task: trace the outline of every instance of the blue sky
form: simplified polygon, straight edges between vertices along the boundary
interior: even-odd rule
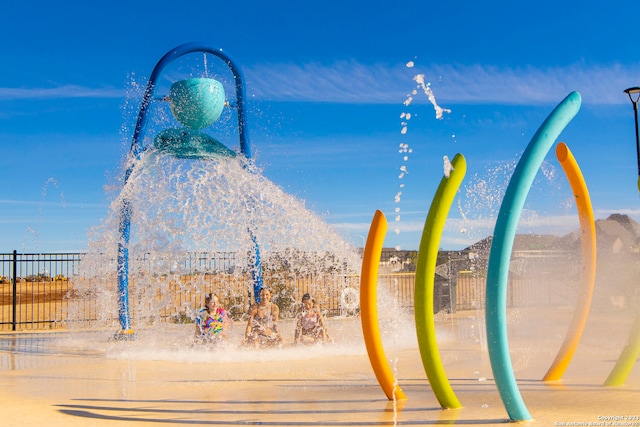
[[[117,184],[121,161],[129,149],[132,106],[127,94],[132,81],[144,82],[159,59],[174,46],[197,40],[225,50],[242,67],[247,83],[249,132],[258,164],[266,177],[301,199],[358,246],[362,244],[375,209],[383,210],[391,223],[385,245],[416,249],[432,197],[443,175],[443,155],[465,154],[468,174],[449,218],[441,246],[450,249],[462,248],[491,233],[501,192],[516,161],[545,117],[571,90],[582,93],[582,110],[561,135],[581,165],[598,219],[619,211],[640,220],[633,113],[625,88],[640,85],[637,25],[634,20],[640,13],[639,2],[551,1],[523,2],[344,1],[310,2],[193,2],[187,7],[170,1],[140,2],[114,1],[98,5],[77,1],[46,2],[25,0],[3,6],[0,29],[2,67],[0,71],[0,176],[3,183],[0,198],[0,252],[82,250],[87,247],[87,231],[105,218],[112,193],[104,190]],[[564,234],[579,227],[570,191],[552,151],[528,198],[519,231]],[[418,91],[410,105],[403,104],[416,85],[414,75],[423,73],[440,106],[451,110],[438,120],[425,94]],[[411,152],[399,153],[400,144],[407,144]],[[412,114],[410,120],[400,118],[402,113]],[[402,183],[402,197],[394,200]],[[479,183],[489,183],[483,192]]]

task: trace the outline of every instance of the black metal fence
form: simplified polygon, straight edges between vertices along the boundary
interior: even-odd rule
[[[38,254],[33,253],[19,254],[14,250],[12,254],[0,254],[0,330],[6,330],[56,328],[62,324],[68,306],[69,278],[75,276],[82,254],[76,253],[60,253]]]
[[[0,331],[18,331],[67,328],[73,321],[81,326],[92,327],[98,322],[117,322],[115,270],[101,275],[92,272],[93,280],[81,277],[86,271],[79,273],[79,266],[85,255],[81,253],[19,253],[0,254]],[[138,321],[148,321],[158,318],[164,321],[185,320],[204,303],[203,296],[211,291],[217,293],[234,318],[243,318],[251,301],[251,275],[239,263],[235,253],[188,253],[182,263],[164,273],[166,265],[160,268],[161,261],[148,254],[133,262],[142,275],[130,279],[132,317]],[[273,301],[280,306],[282,317],[291,317],[303,294],[311,291],[321,309],[329,316],[349,316],[358,314],[359,275],[336,272],[305,274],[295,274],[285,269],[266,268],[264,274],[265,285],[272,289]],[[474,310],[484,307],[485,277],[483,268],[470,272],[466,254],[451,252],[439,256],[434,291],[434,311]],[[414,303],[415,267],[416,253],[412,251],[386,251],[381,258],[378,280],[378,294],[399,309],[412,312]],[[535,304],[562,304],[571,299],[575,289],[566,286],[567,278],[537,274],[535,278],[524,280],[520,277],[510,276],[508,305],[512,307]],[[97,265],[114,261],[105,259]]]
[[[0,331],[22,331],[67,328],[72,322],[89,327],[99,322],[117,322],[117,308],[105,317],[103,306],[116,303],[116,297],[101,300],[99,294],[104,293],[104,288],[113,295],[117,287],[114,274],[100,275],[88,280],[84,277],[86,265],[79,274],[79,266],[86,254],[78,253],[13,253],[0,254]],[[189,309],[196,310],[204,304],[203,297],[207,292],[217,292],[234,317],[243,318],[251,301],[251,279],[239,264],[235,253],[189,253],[174,272],[160,273],[156,267],[160,261],[148,254],[132,261],[138,269],[149,273],[144,285],[140,277],[132,277],[130,281],[132,314],[133,318],[150,317],[149,308],[156,310],[153,315],[165,321],[187,319]],[[282,317],[291,317],[303,294],[311,291],[321,308],[328,316],[353,316],[359,313],[359,275],[336,273],[295,274],[277,269],[265,269],[264,284],[272,289],[274,302],[280,306]],[[381,271],[379,277],[381,293],[389,296],[399,308],[412,310],[414,273],[385,272]],[[103,263],[113,262],[104,258]]]

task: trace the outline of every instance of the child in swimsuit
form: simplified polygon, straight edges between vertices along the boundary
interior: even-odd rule
[[[195,320],[196,326],[196,336],[207,342],[218,342],[227,338],[227,330],[230,326],[230,320],[226,310],[219,305],[219,299],[217,295],[213,294],[208,294],[205,298],[205,308],[200,310]]]
[[[283,342],[277,322],[279,317],[279,309],[277,305],[271,302],[271,293],[268,289],[262,288],[259,294],[260,298],[260,302],[251,306],[249,313],[249,317],[245,334],[244,344],[252,346],[255,348],[266,347],[280,346]]]
[[[299,341],[303,343],[309,343],[324,342],[329,339],[326,329],[326,323],[319,309],[314,306],[315,300],[307,293],[302,296],[302,309],[297,313],[296,328],[294,338],[294,345]]]

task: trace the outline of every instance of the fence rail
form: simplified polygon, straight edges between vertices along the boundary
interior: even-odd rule
[[[69,301],[67,297],[70,291],[68,278],[77,275],[77,269],[82,254],[73,253],[37,254],[33,253],[19,254],[14,250],[12,254],[0,254],[0,330],[5,330],[9,328],[14,331],[20,328],[34,329],[59,327],[67,310]]]
[[[87,280],[79,275],[79,267],[84,255],[80,253],[20,254],[14,251],[9,254],[0,254],[0,331],[17,331],[67,328],[73,323],[87,327],[108,326],[109,322],[117,322],[116,274],[97,275],[93,281]],[[137,261],[146,272],[139,277],[132,277],[130,283],[130,298],[134,322],[151,321],[185,321],[204,304],[204,294],[216,292],[233,317],[239,319],[246,314],[251,299],[249,274],[238,267],[234,253],[221,253],[211,254],[189,254],[181,271],[160,274],[156,272],[156,260],[146,256]],[[311,292],[322,310],[329,316],[345,316],[358,314],[359,276],[335,273],[295,274],[285,271],[266,271],[264,275],[265,285],[272,289],[273,301],[280,306],[283,317],[292,316],[304,293]],[[475,310],[484,307],[485,279],[483,274],[457,270],[449,264],[449,272],[436,281],[434,292],[434,311]],[[508,306],[520,306],[526,304],[561,304],[571,298],[571,289],[548,280],[543,284],[510,277]],[[409,312],[413,310],[415,273],[398,271],[396,265],[391,268],[383,260],[378,278],[379,298],[387,298],[385,304]]]

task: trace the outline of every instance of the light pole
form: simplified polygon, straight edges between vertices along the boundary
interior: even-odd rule
[[[640,192],[640,134],[638,122],[638,104],[640,96],[640,87],[630,87],[632,88],[625,89],[624,92],[627,93],[633,105],[635,126],[635,132],[637,153],[638,173],[638,189]]]

